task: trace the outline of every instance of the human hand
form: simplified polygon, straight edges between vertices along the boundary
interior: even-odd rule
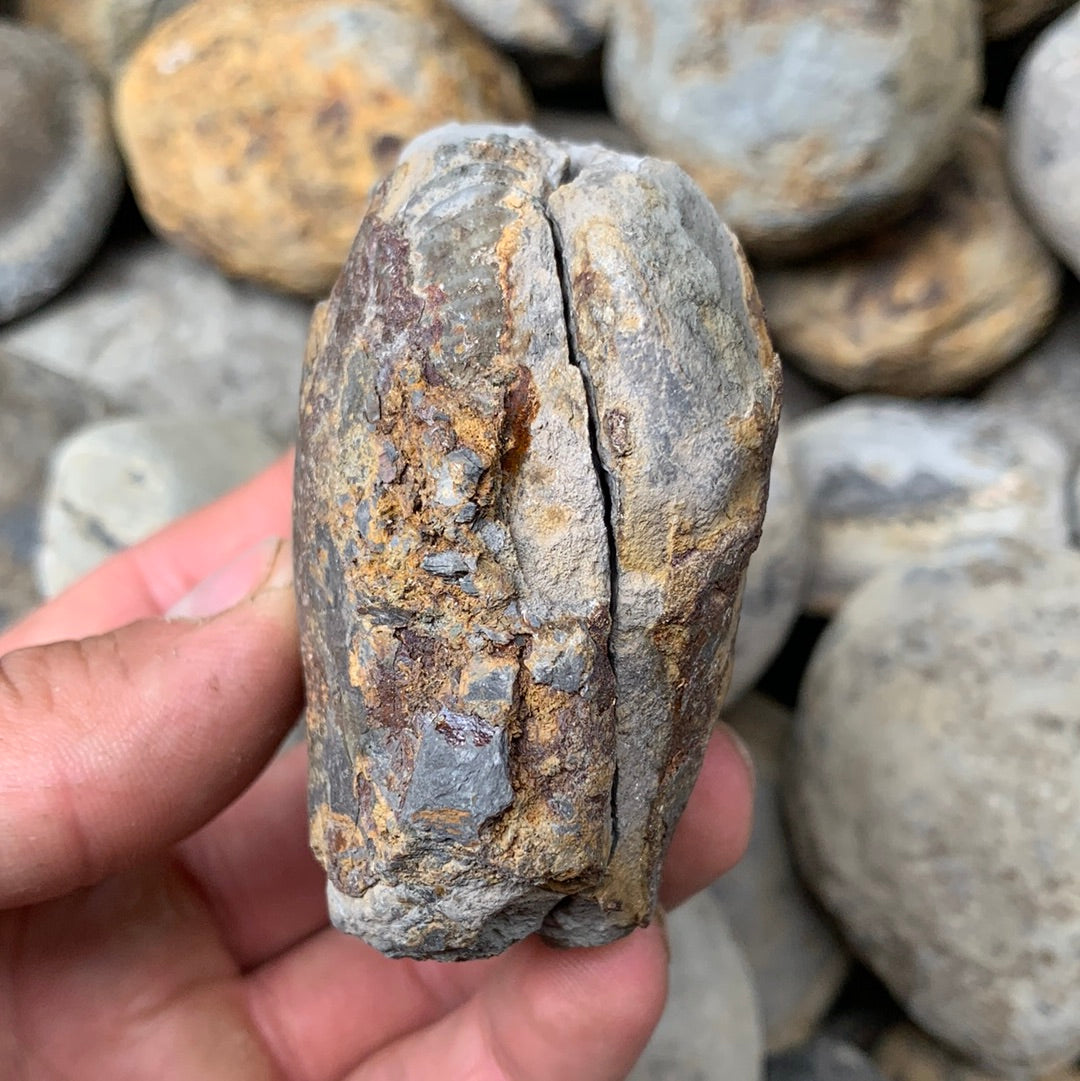
[[[658,924],[601,949],[556,950],[533,938],[488,961],[449,964],[389,960],[327,926],[323,873],[307,851],[303,748],[270,759],[302,705],[289,544],[263,539],[290,535],[291,458],[286,458],[233,494],[112,560],[0,638],[0,662],[0,1075],[12,1079],[240,1081],[364,1079],[598,1081],[626,1076],[663,1008],[667,955]],[[752,782],[748,768],[726,730],[712,738],[701,778],[674,838],[665,869],[662,903],[674,906],[734,863],[747,844]]]

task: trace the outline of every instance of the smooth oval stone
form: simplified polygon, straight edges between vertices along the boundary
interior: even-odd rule
[[[103,96],[85,64],[61,41],[48,33],[0,19],[0,200],[0,324],[32,310],[55,295],[83,267],[101,243],[121,197],[124,182]]]
[[[1029,217],[1074,274],[1080,275],[1080,202],[1075,198],[1080,179],[1080,67],[1075,63],[1080,46],[1080,7],[1073,7],[1057,18],[1039,37],[1025,57],[1010,86],[1005,109],[1009,164],[1015,189]]]
[[[982,0],[985,31],[988,38],[998,39],[1012,36],[1068,7],[1074,0]]]
[[[1034,425],[966,401],[916,402],[870,396],[853,396],[814,413],[792,428],[792,457],[807,494],[815,558],[805,606],[814,613],[831,614],[854,588],[887,566],[933,552],[951,541],[978,536],[1032,537],[1049,544],[1066,544],[1069,533],[1066,490],[1069,467],[1068,453],[1054,438]]]
[[[781,773],[792,725],[791,713],[763,695],[750,694],[724,716],[749,748],[756,771],[753,824],[748,850],[740,862],[710,888],[730,921],[732,932],[750,965],[762,1012],[767,1050],[774,1054],[807,1041],[839,993],[850,969],[847,952],[798,878],[789,850],[782,818]]]
[[[606,84],[614,114],[656,155],[677,161],[694,177],[753,255],[779,260],[803,257],[868,231],[913,201],[953,151],[957,131],[981,89],[980,15],[973,0],[769,0],[642,0],[614,6],[606,58]]]
[[[120,409],[151,415],[245,416],[254,420],[284,446],[295,437],[297,418],[296,400],[311,308],[307,302],[270,293],[250,284],[229,281],[211,266],[152,239],[108,249],[74,287],[43,310],[0,332],[0,344],[100,391]]]
[[[811,551],[806,542],[809,520],[806,502],[789,454],[786,437],[780,436],[775,447],[770,478],[768,503],[760,541],[749,563],[743,595],[735,647],[733,674],[727,700],[732,703],[756,683],[780,650],[801,610],[804,591],[811,565]]]
[[[434,0],[195,0],[155,28],[136,51],[116,86],[114,118],[139,205],[157,231],[213,260],[227,272],[307,295],[322,295],[336,278],[357,230],[373,186],[394,166],[401,146],[416,134],[447,120],[524,119],[530,107],[515,68]]]
[[[278,448],[249,420],[130,418],[95,423],[69,436],[53,453],[42,509],[42,538],[36,561],[37,582],[44,597],[54,596],[114,553],[139,542],[177,518],[209,502],[247,480],[273,460]]]
[[[986,540],[943,551],[935,559],[883,571],[850,598],[824,633],[803,681],[785,788],[789,824],[802,872],[860,954],[919,1025],[989,1070],[1016,1078],[1038,1077],[1080,1055],[1080,961],[1075,932],[1080,923],[1080,846],[1075,825],[1080,815],[1080,553],[1065,549],[1038,551],[1018,541]]]
[[[778,348],[814,376],[846,392],[875,391],[918,397],[967,390],[1021,354],[1049,327],[1059,301],[1062,275],[1058,262],[1035,235],[1015,207],[1004,168],[1003,138],[999,121],[988,111],[970,116],[958,137],[958,149],[909,216],[877,235],[811,263],[762,271],[756,278]]]
[[[766,1076],[767,1081],[883,1081],[882,1075],[872,1060],[858,1046],[822,1036],[803,1046],[769,1058]]]
[[[714,1077],[727,1081],[758,1081],[762,1078],[764,1054],[762,1027],[751,971],[733,936],[721,906],[707,892],[697,896],[666,917],[672,958],[668,1002],[660,1023],[628,1081],[711,1081]]]
[[[578,57],[586,55],[600,46],[611,0],[525,0],[448,0],[458,12],[488,37],[504,48],[528,53]]]

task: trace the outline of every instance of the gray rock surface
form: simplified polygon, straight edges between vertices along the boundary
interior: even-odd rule
[[[1080,5],[1063,13],[1043,32],[1026,55],[1011,84],[1005,106],[1009,163],[1016,191],[1033,223],[1038,227],[1049,245],[1057,252],[1074,273],[1080,275],[1080,202],[1075,198],[1080,179],[1080,67],[1075,63],[1080,46]]]
[[[882,1074],[872,1060],[855,1045],[828,1038],[818,1038],[803,1046],[769,1058],[766,1076],[767,1081],[883,1081]]]
[[[739,0],[642,0],[614,6],[605,62],[607,91],[614,113],[652,153],[677,161],[695,178],[752,254],[787,260],[807,255],[869,230],[914,199],[952,152],[956,132],[981,90],[981,38],[976,0],[829,0],[817,3],[795,0],[744,3]]]
[[[493,0],[449,0],[451,6],[483,33],[504,48],[530,53],[577,57],[586,55],[600,46],[612,0]]]
[[[1065,549],[1037,551],[1019,542],[983,540],[944,551],[931,561],[885,570],[852,596],[825,631],[803,681],[786,786],[788,819],[802,871],[857,950],[921,1027],[989,1069],[1016,1078],[1039,1077],[1080,1055],[1080,842],[1074,825],[1080,815],[1080,709],[1075,689],[1080,676],[1080,553]]]
[[[814,561],[805,607],[814,613],[831,614],[856,586],[895,562],[925,555],[956,539],[990,535],[1030,537],[1049,544],[1066,543],[1069,535],[1067,499],[1068,453],[1055,439],[1035,425],[964,400],[912,402],[875,396],[853,396],[813,414],[792,428],[792,458],[808,496]]]
[[[55,36],[0,18],[0,209],[0,324],[26,313],[56,294],[85,264],[102,241],[123,191],[123,177],[103,95],[83,61]]]
[[[48,458],[55,445],[73,428],[105,414],[105,404],[101,397],[72,381],[0,349],[0,460],[5,464],[0,473],[0,628],[27,613],[40,600],[33,576],[33,558],[39,542],[39,506]]]
[[[803,492],[790,458],[785,435],[777,440],[771,469],[768,501],[760,542],[749,563],[736,638],[732,680],[726,701],[734,702],[757,682],[782,647],[802,607],[803,595],[812,562],[810,549],[806,542],[809,523],[809,516]]]
[[[249,479],[276,457],[277,447],[253,422],[242,420],[208,421],[189,419],[127,418],[92,424],[70,435],[53,453],[42,507],[41,544],[36,560],[37,581],[43,596],[53,596],[117,551],[141,541],[165,525]]]
[[[762,1077],[764,1053],[762,1027],[751,971],[733,936],[721,906],[709,893],[700,894],[667,917],[672,957],[668,1003],[656,1031],[628,1081],[758,1081]]]
[[[568,946],[609,941],[651,918],[665,844],[690,792],[729,678],[738,594],[760,525],[779,404],[779,372],[739,247],[686,175],[669,164],[547,142],[529,130],[448,127],[416,140],[373,204],[330,301],[315,317],[302,397],[295,503],[297,574],[312,756],[312,845],[328,872],[333,921],[390,954],[452,958],[493,954],[533,930]]]
[[[142,240],[107,252],[72,290],[44,310],[0,332],[0,347],[10,348],[104,393],[116,406],[148,415],[241,416],[255,420],[283,444],[295,436],[296,403],[311,305],[271,293],[253,285],[229,281],[215,269],[155,240]]]
[[[847,952],[798,878],[788,848],[781,808],[781,773],[792,725],[791,713],[776,703],[758,694],[750,694],[725,716],[725,721],[735,729],[752,753],[756,778],[753,826],[748,852],[737,865],[709,889],[721,902],[735,937],[750,966],[762,1012],[767,1050],[773,1054],[806,1042],[838,994],[850,968]]]

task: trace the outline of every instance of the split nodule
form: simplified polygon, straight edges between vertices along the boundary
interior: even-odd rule
[[[331,921],[391,956],[455,959],[489,956],[533,932],[567,946],[606,943],[647,922],[654,908],[661,860],[696,777],[727,686],[744,569],[759,537],[779,405],[779,370],[742,250],[693,183],[672,164],[550,142],[527,129],[449,126],[417,139],[375,195],[334,291],[313,320],[302,391],[295,487],[296,576],[308,701],[311,843],[327,874]]]

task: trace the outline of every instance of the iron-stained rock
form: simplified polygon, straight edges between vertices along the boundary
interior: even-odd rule
[[[375,197],[330,301],[315,314],[302,393],[295,508],[297,576],[310,725],[312,845],[327,871],[331,919],[389,954],[452,959],[492,954],[533,931],[567,945],[608,942],[650,918],[665,845],[691,789],[730,674],[731,645],[745,565],[759,534],[778,405],[779,371],[739,247],[686,175],[672,165],[549,142],[528,130],[449,127],[416,140]]]

